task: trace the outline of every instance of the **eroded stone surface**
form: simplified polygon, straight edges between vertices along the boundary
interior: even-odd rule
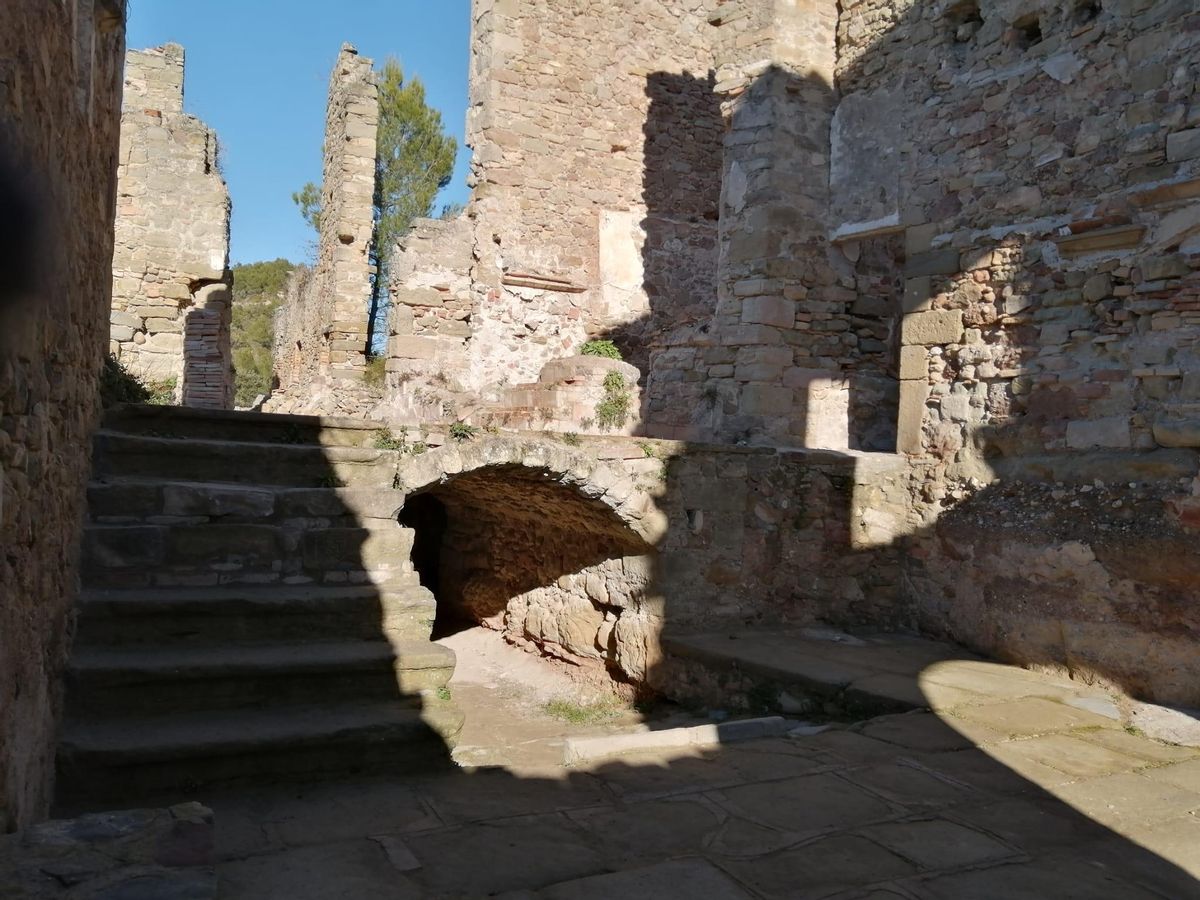
[[[174,43],[151,49],[129,52],[126,57],[113,275],[110,351],[136,375],[153,382],[171,383],[175,402],[194,407],[227,408],[232,405],[233,377],[230,339],[232,277],[228,266],[231,205],[229,192],[220,171],[217,133],[183,110],[185,49]]]

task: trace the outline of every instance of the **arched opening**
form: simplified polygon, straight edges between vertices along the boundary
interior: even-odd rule
[[[566,473],[560,462],[525,461],[497,446],[479,448],[480,464],[474,467],[459,458],[474,452],[447,447],[415,461],[411,479],[402,469],[401,480],[411,489],[399,514],[400,524],[414,531],[412,562],[421,581],[437,598],[434,638],[443,638],[477,626],[502,633],[508,641],[619,682],[639,682],[645,674],[643,649],[659,618],[647,605],[653,567],[653,547],[600,485]],[[613,473],[605,470],[599,480],[612,484]]]
[[[475,623],[461,614],[457,605],[443,601],[442,580],[443,551],[445,544],[448,516],[445,505],[432,494],[420,494],[410,498],[400,514],[399,523],[414,532],[411,560],[422,585],[428,589],[438,601],[432,636],[435,640],[455,633]]]

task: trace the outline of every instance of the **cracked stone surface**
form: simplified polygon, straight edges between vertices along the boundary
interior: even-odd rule
[[[518,900],[583,900],[608,896],[670,898],[863,898],[895,900],[986,898],[1200,898],[1200,749],[1164,743],[1074,702],[1097,694],[1095,688],[996,664],[967,660],[938,662],[934,679],[939,709],[884,716],[814,734],[758,740],[719,748],[645,752],[566,769],[539,742],[557,747],[572,725],[549,738],[544,721],[527,726],[529,704],[513,706],[505,725],[506,689],[460,691],[473,704],[489,704],[495,743],[510,748],[505,763],[442,775],[241,792],[210,798],[220,824],[220,896],[231,898],[291,897],[443,898],[497,896]]]

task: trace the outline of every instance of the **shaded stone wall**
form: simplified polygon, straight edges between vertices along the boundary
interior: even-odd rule
[[[183,111],[185,54],[177,44],[126,54],[113,278],[110,349],[134,374],[158,382],[174,381],[176,401],[188,406],[223,408],[231,407],[233,386],[230,337],[232,277],[228,267],[231,204],[227,188],[218,168],[218,140],[214,131]]]
[[[6,273],[0,296],[0,660],[0,830],[31,824],[46,814],[50,799],[60,674],[68,648],[70,611],[77,593],[77,545],[89,468],[90,440],[99,409],[97,386],[107,337],[120,106],[125,7],[119,0],[69,5],[28,0],[7,4],[0,42],[0,206],[5,210],[0,255]]]
[[[906,599],[923,628],[1018,661],[1061,666],[1161,701],[1200,702],[1197,512],[1200,508],[1197,349],[1200,325],[1200,110],[1195,88],[1200,68],[1200,20],[1191,4],[1134,0],[939,5],[865,0],[845,4],[839,26],[838,107],[832,134],[831,230],[843,248],[885,231],[905,244],[894,274],[904,277],[898,448],[913,460],[912,506],[921,523],[910,543]]]
[[[263,408],[271,412],[364,414],[380,400],[376,392],[362,387],[369,343],[368,318],[373,275],[374,193],[379,109],[373,62],[344,43],[331,74],[327,106],[318,254],[314,269],[294,275],[276,317],[274,375],[277,387]]]

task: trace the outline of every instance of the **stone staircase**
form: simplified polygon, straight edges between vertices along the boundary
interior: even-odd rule
[[[419,583],[409,560],[413,534],[396,522],[401,495],[392,488],[397,453],[372,447],[375,427],[359,421],[127,406],[110,412],[95,440],[94,474],[83,546],[84,588],[67,679],[66,709],[58,754],[59,809],[77,810],[96,805],[134,806],[169,793],[190,799],[204,785],[442,765],[462,720],[445,691],[454,667],[454,653],[429,641],[436,601]]]

